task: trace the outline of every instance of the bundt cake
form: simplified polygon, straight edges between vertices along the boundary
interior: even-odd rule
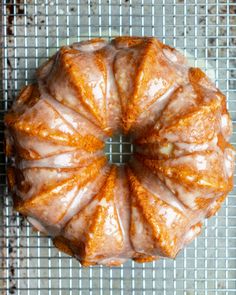
[[[6,155],[12,158],[12,164],[8,171],[8,183],[13,196],[15,209],[27,218],[30,223],[39,231],[51,236],[56,247],[75,257],[84,265],[102,264],[107,265],[119,265],[130,258],[140,262],[152,261],[160,257],[173,257],[200,232],[204,220],[217,212],[233,184],[234,149],[228,141],[232,131],[231,121],[226,108],[225,96],[220,92],[200,69],[189,67],[184,57],[175,49],[163,44],[155,38],[143,37],[118,37],[109,42],[101,39],[97,39],[75,43],[70,46],[64,46],[37,70],[37,82],[24,88],[5,117],[6,133]],[[114,134],[125,134],[130,137],[134,146],[134,152],[129,162],[124,165],[116,165],[109,163],[104,153],[104,142]]]

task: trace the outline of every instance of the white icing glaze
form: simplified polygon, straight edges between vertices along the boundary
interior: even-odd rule
[[[16,188],[16,192],[21,198],[25,200],[30,198],[33,196],[37,196],[41,190],[45,189],[48,185],[57,184],[58,184],[62,181],[73,176],[75,172],[76,171],[69,171],[71,172],[63,171],[59,171],[56,169],[50,168],[52,169],[38,168],[28,168],[30,169],[26,169],[22,170],[23,178],[21,181],[21,185],[27,185],[28,189],[27,191],[21,191],[21,189]]]
[[[101,170],[100,174],[96,179],[89,183],[84,187],[78,190],[77,194],[67,211],[61,223],[63,225],[82,209],[87,203],[91,201],[91,200],[100,190],[107,176],[107,174],[109,170],[108,165]]]
[[[37,230],[46,235],[48,235],[49,234],[47,228],[46,230],[45,226],[42,225],[40,221],[36,220],[36,219],[31,217],[27,217],[28,222]]]
[[[226,174],[228,177],[229,178],[233,176],[234,170],[235,151],[229,148],[226,148],[224,152],[224,162]]]
[[[75,150],[75,147],[65,146],[63,146],[59,144],[49,142],[41,140],[35,137],[30,136],[30,137],[26,136],[22,134],[17,134],[17,132],[14,136],[14,138],[19,146],[28,151],[32,158],[33,160],[35,152],[37,154],[37,158],[42,158],[47,157],[58,154]]]
[[[202,75],[197,83],[197,91],[189,79],[189,68],[184,57],[178,52],[151,39],[146,43],[142,43],[142,38],[136,38],[131,45],[128,39],[110,42],[104,41],[76,43],[62,48],[53,58],[38,70],[38,79],[40,98],[34,105],[22,99],[14,104],[12,110],[14,116],[7,121],[6,141],[18,173],[13,191],[22,199],[23,206],[26,201],[39,197],[40,206],[25,207],[30,222],[35,228],[54,237],[61,235],[71,241],[76,242],[87,251],[88,241],[101,238],[100,244],[89,249],[91,256],[87,258],[87,262],[104,264],[123,263],[128,257],[165,256],[174,257],[180,249],[200,232],[203,219],[217,204],[218,199],[228,193],[230,185],[227,187],[234,170],[234,151],[229,146],[221,148],[217,136],[222,135],[227,142],[232,132],[232,124],[229,116],[221,106],[222,96],[210,80]],[[109,132],[122,132],[122,125],[133,139],[140,140],[144,135],[145,139],[137,149],[143,159],[153,159],[164,162],[163,170],[151,171],[141,162],[134,160],[129,167],[139,183],[142,193],[134,197],[135,188],[131,189],[132,183],[128,181],[123,167],[118,167],[114,186],[108,194],[109,200],[105,196],[98,197],[109,175],[110,167],[105,165],[93,180],[79,185],[81,170],[102,156],[103,150],[89,152],[80,146],[70,146],[72,139],[89,136],[105,141]],[[73,254],[79,259],[83,258],[78,253],[78,248],[72,244]],[[205,139],[200,144],[195,140],[200,129],[202,133],[198,137]],[[191,119],[183,125],[181,119],[187,116]],[[78,183],[70,180],[77,176]],[[179,177],[179,181],[175,179],[175,172]],[[98,223],[103,229],[95,228]],[[105,212],[105,220],[101,212]],[[214,118],[209,116],[214,112]],[[209,118],[212,124],[207,124]]]
[[[83,150],[74,150],[67,152],[63,153],[63,152],[58,154],[43,158],[39,160],[33,160],[29,161],[25,160],[20,161],[17,166],[21,169],[33,167],[40,167],[63,168],[82,167],[87,165],[103,154],[103,151],[100,150],[93,153],[87,152]]]
[[[136,174],[139,180],[143,187],[149,191],[155,196],[170,205],[186,214],[186,211],[184,207],[170,190],[166,189],[165,185],[161,182],[159,178],[153,174],[139,163],[135,160],[131,163],[133,170]]]
[[[135,139],[136,138],[140,136],[155,124],[161,114],[161,112],[164,108],[168,102],[169,98],[176,88],[176,84],[167,90],[167,92],[160,97],[146,110],[140,115],[132,128],[132,135]]]
[[[170,156],[173,149],[173,144],[169,143],[168,144],[160,147],[159,149],[159,153],[163,154],[167,156]]]
[[[100,42],[93,43],[85,42],[87,41],[83,42],[77,42],[72,44],[71,47],[80,51],[91,52],[96,51],[108,45],[108,44],[109,43],[104,40],[100,40]]]
[[[221,131],[226,140],[230,140],[229,139],[232,134],[233,128],[231,120],[228,114],[225,114],[221,116]]]
[[[176,146],[178,147],[178,150],[175,151],[176,156],[179,156],[185,153],[186,152],[190,152],[190,153],[203,151],[208,149],[215,148],[216,144],[217,144],[218,138],[216,137],[214,137],[211,141],[203,143],[204,144],[199,144],[189,143],[191,144],[180,142],[176,142],[175,145]]]
[[[78,132],[83,136],[89,134],[93,135],[102,140],[104,140],[105,136],[101,129],[82,116],[78,113],[71,109],[66,106],[59,103],[55,100],[47,93],[43,94],[47,102],[53,106],[64,120],[69,124]]]

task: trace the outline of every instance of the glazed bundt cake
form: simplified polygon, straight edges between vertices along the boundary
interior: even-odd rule
[[[6,155],[12,158],[12,165],[8,170],[9,186],[12,192],[15,209],[28,218],[29,222],[39,231],[51,236],[57,248],[75,257],[84,265],[102,264],[109,265],[118,265],[130,258],[140,262],[152,261],[160,257],[173,257],[200,232],[203,220],[213,215],[219,209],[227,194],[232,189],[234,158],[234,150],[228,141],[232,131],[231,121],[226,108],[225,96],[213,84],[200,69],[189,67],[185,59],[178,51],[162,43],[155,38],[142,37],[117,37],[110,42],[100,39],[86,41],[62,47],[56,54],[37,70],[37,83],[25,87],[20,93],[12,108],[5,116],[6,134]],[[114,134],[125,134],[131,138],[134,145],[134,154],[126,165],[114,165],[109,163],[104,153],[104,142]]]

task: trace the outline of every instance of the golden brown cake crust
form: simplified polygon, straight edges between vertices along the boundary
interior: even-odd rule
[[[231,120],[226,107],[226,98],[214,85],[201,69],[189,67],[184,57],[176,50],[151,37],[118,37],[109,42],[100,38],[64,46],[37,70],[37,83],[26,86],[22,89],[11,109],[5,116],[5,147],[6,155],[12,158],[12,165],[7,172],[9,188],[12,192],[15,209],[27,218],[34,228],[52,237],[54,245],[61,251],[76,258],[85,266],[100,264],[111,266],[117,266],[129,259],[142,263],[165,257],[174,258],[182,248],[200,234],[203,221],[216,213],[233,185],[234,156],[235,152],[229,141],[232,131]],[[103,150],[106,139],[116,133],[123,133],[130,136],[135,146],[135,152],[129,163],[124,166],[115,166],[108,163]]]

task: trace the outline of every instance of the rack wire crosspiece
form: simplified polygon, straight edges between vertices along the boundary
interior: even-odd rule
[[[3,153],[3,114],[10,106],[17,93],[25,83],[29,84],[34,78],[34,73],[39,64],[63,44],[67,44],[87,38],[100,36],[109,39],[116,35],[156,36],[165,43],[183,50],[185,54],[190,55],[193,63],[211,72],[216,84],[227,96],[227,104],[235,127],[231,143],[236,144],[236,7],[235,1],[217,0],[164,0],[160,1],[152,0],[76,0],[10,0],[1,2],[1,69],[0,73],[1,87],[1,170],[0,174],[1,198],[1,252],[2,264],[0,276],[0,289],[3,294],[77,294],[165,294],[236,294],[236,189],[232,192],[218,214],[206,222],[206,227],[202,234],[173,261],[166,259],[143,265],[130,262],[121,267],[109,268],[98,266],[82,269],[77,261],[57,251],[49,239],[33,232],[29,224],[12,211],[12,204],[6,184],[5,168],[7,163]],[[107,142],[106,151],[110,160],[117,163],[125,162],[132,152],[132,148],[124,137],[118,136]]]

